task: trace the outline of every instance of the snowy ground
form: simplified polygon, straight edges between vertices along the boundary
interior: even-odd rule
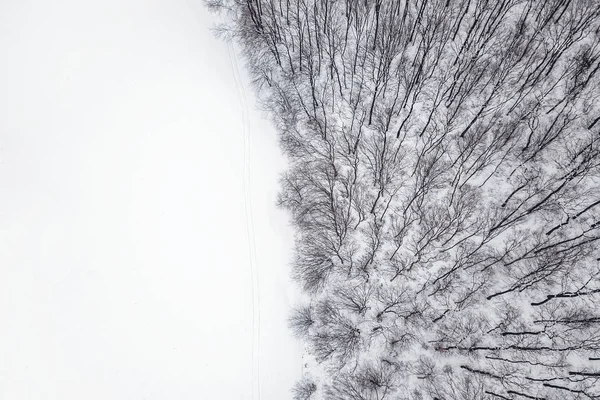
[[[241,101],[227,47],[207,30],[212,21],[199,1],[170,0],[81,2],[2,1],[0,12],[0,202],[0,399],[38,400],[234,399],[275,400],[290,398],[289,388],[301,375],[301,348],[286,328],[286,320],[293,296],[287,277],[292,237],[284,215],[274,207],[278,175],[284,166],[272,128],[257,111],[248,90],[246,106]],[[248,246],[246,221],[253,222],[255,247]],[[256,351],[254,376],[260,375],[260,386],[252,383],[252,348]],[[260,340],[253,340],[252,307],[260,331]],[[253,297],[250,255],[254,252],[255,292]],[[253,208],[248,220],[245,198],[251,198]],[[251,137],[245,158],[243,131]],[[244,158],[249,177],[244,197]],[[244,129],[243,110],[249,110]]]

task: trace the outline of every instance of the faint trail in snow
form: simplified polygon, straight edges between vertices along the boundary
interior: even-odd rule
[[[252,399],[260,400],[261,396],[260,375],[260,288],[257,270],[256,255],[256,247],[253,214],[251,196],[250,145],[249,110],[245,87],[242,82],[240,71],[235,50],[231,41],[227,41],[228,53],[233,72],[235,84],[237,89],[242,107],[243,139],[244,148],[243,151],[243,179],[244,207],[246,223],[246,228],[251,275],[252,317],[252,350],[251,354],[252,364]]]

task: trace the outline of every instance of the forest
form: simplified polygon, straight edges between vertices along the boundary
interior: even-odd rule
[[[209,0],[205,4],[224,18],[218,34],[239,44],[261,106],[270,115],[289,166],[281,178],[278,204],[289,213],[295,231],[294,278],[306,296],[290,317],[290,325],[315,363],[289,394],[296,400],[443,400],[600,399],[600,1],[588,0]]]

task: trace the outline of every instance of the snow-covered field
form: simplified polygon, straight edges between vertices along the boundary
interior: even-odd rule
[[[247,80],[236,81],[228,47],[209,32],[212,21],[200,2],[178,0],[81,2],[5,1],[0,4],[0,270],[0,399],[28,400],[247,399],[277,400],[291,398],[289,388],[302,376],[301,347],[290,335],[285,321],[294,297],[288,278],[292,236],[284,214],[274,207],[278,175],[284,167],[271,126],[257,111],[249,90],[242,96]],[[245,151],[244,134],[250,145]]]

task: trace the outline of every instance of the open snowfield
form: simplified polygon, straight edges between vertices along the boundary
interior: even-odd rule
[[[81,2],[64,0],[50,1],[1,1],[0,6],[0,305],[0,400],[142,400],[176,399],[267,400],[291,399],[289,388],[302,376],[301,347],[287,329],[286,320],[294,295],[288,280],[292,235],[284,213],[276,209],[277,177],[284,166],[271,125],[257,110],[240,61],[236,69],[226,45],[211,34],[212,19],[199,1],[170,0]],[[243,72],[236,86],[236,70]]]

